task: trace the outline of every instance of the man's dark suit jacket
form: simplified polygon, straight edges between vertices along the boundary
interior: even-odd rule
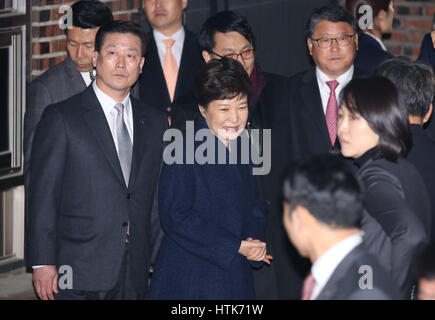
[[[146,53],[144,66],[138,82],[139,99],[143,102],[153,106],[166,113],[167,107],[171,107],[171,117],[176,118],[187,118],[191,121],[190,110],[185,111],[183,106],[190,106],[195,104],[193,97],[193,84],[195,76],[204,62],[196,37],[192,32],[185,30],[185,37],[174,98],[173,104],[171,104],[169,93],[164,76],[163,69],[160,61],[156,44],[152,31],[148,33],[149,38],[148,42],[149,46]]]
[[[422,126],[415,124],[411,124],[411,127],[413,139],[413,146],[408,154],[407,158],[417,169],[421,175],[426,185],[431,203],[431,223],[430,234],[431,242],[435,242],[435,172],[434,168],[435,160],[435,140],[433,140],[427,135]]]
[[[295,75],[289,79],[288,85],[290,114],[290,122],[288,126],[292,149],[290,160],[295,161],[307,158],[319,154],[331,152],[338,152],[339,148],[339,143],[338,138],[333,146],[331,143],[325,116],[323,109],[321,97],[317,80],[315,66],[313,68]],[[359,77],[359,71],[355,67],[353,78]]]
[[[424,38],[421,46],[420,53],[418,60],[420,60],[428,63],[434,67],[435,67],[435,51],[430,33],[427,33]]]
[[[289,164],[320,154],[327,153],[335,153],[339,154],[339,143],[338,138],[333,146],[330,139],[316,75],[316,70],[315,66],[305,71],[297,74],[291,77],[288,81],[288,86],[289,112],[283,118],[287,119],[285,138],[287,147],[282,149],[281,157],[286,157],[286,162]],[[289,278],[285,281],[280,281],[286,285],[285,293],[281,298],[290,299],[299,299],[302,287],[303,280],[309,270],[310,264],[308,260],[301,258],[298,252],[288,240],[281,237],[280,241],[282,247],[287,247],[286,254],[280,258],[280,263],[284,264],[281,272]],[[353,78],[359,77],[359,71],[355,67]]]
[[[34,80],[28,85],[26,93],[26,107],[24,119],[24,164],[25,184],[27,187],[29,178],[28,171],[30,164],[31,148],[34,134],[38,123],[45,108],[49,105],[57,103],[83,91],[87,87],[80,73],[76,68],[72,60],[68,57],[66,60],[56,65]]]
[[[375,257],[369,254],[364,244],[360,244],[349,253],[340,263],[336,268],[322,290],[316,298],[316,300],[378,300],[401,299],[395,284],[385,270],[380,265]]]
[[[154,229],[151,222],[151,213],[162,160],[163,144],[163,133],[167,126],[167,120],[165,115],[131,97],[134,128],[132,167],[128,188],[124,181],[115,146],[105,115],[91,85],[83,92],[57,104],[47,107],[38,126],[34,140],[31,160],[29,230],[27,241],[29,255],[27,262],[29,266],[42,265],[71,266],[73,271],[73,289],[88,291],[106,291],[112,288],[119,276],[123,255],[126,248],[126,234],[129,221],[130,253],[133,279],[131,279],[139,296],[145,296],[153,241],[151,234]]]
[[[364,186],[364,207],[368,213],[363,220],[361,229],[365,232],[364,241],[370,253],[376,256],[381,264],[389,273],[407,300],[410,297],[415,278],[413,272],[414,261],[429,240],[430,216],[430,204],[425,185],[420,175],[415,167],[405,159],[399,159],[395,162],[382,159],[370,159],[359,168],[358,174]]]
[[[358,49],[355,60],[354,65],[359,71],[361,76],[368,76],[375,72],[375,71],[380,64],[392,57],[392,55],[382,49],[381,45],[374,39],[370,36],[362,32],[359,36]]]

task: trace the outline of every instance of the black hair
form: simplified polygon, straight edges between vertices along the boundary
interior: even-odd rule
[[[369,126],[379,137],[379,141],[375,158],[383,157],[391,161],[397,160],[397,158],[405,156],[412,146],[412,139],[407,110],[399,100],[398,92],[394,84],[386,78],[382,77],[372,77],[363,79],[354,79],[343,89],[342,96],[342,103],[340,109],[344,103],[346,107],[351,113],[358,114],[366,120]]]
[[[106,5],[99,1],[87,0],[82,0],[76,2],[71,6],[73,19],[73,26],[78,27],[84,29],[88,29],[92,28],[101,27],[113,21],[113,16],[111,11]]]
[[[116,20],[104,26],[99,29],[96,35],[95,44],[95,49],[99,54],[104,42],[106,34],[110,33],[114,33],[131,34],[136,36],[140,38],[141,44],[141,52],[144,57],[146,51],[147,43],[147,37],[142,28],[135,22],[129,21]]]
[[[428,113],[431,103],[433,103],[435,84],[434,72],[431,66],[423,62],[414,62],[408,57],[401,57],[391,58],[379,66],[375,73],[375,75],[386,77],[394,83],[398,89],[400,98],[410,115],[422,117],[422,118]]]
[[[213,59],[203,66],[195,78],[194,85],[194,93],[199,105],[205,108],[213,101],[218,100],[232,99],[238,96],[247,96],[250,94],[251,84],[249,77],[241,64],[236,60],[225,57],[221,59]]]
[[[215,34],[218,32],[224,33],[231,32],[237,32],[247,39],[247,40],[252,46],[255,51],[256,40],[251,26],[246,18],[232,11],[226,10],[228,11],[222,11],[208,18],[204,23],[201,28],[198,39],[201,50],[204,51],[211,52],[215,46]]]
[[[283,190],[283,197],[290,207],[290,214],[298,205],[306,208],[316,219],[329,227],[334,229],[360,227],[363,213],[363,188],[361,183],[347,164],[336,155],[328,154],[322,154],[310,158],[291,167],[287,172],[284,179]]]
[[[358,27],[356,21],[353,16],[349,13],[342,7],[338,5],[332,4],[315,9],[312,13],[307,23],[305,32],[307,38],[311,38],[318,24],[324,21],[335,22],[333,23],[342,22],[349,24],[355,32],[358,32]]]
[[[431,281],[435,280],[435,243],[432,243],[426,247],[417,260],[416,267],[416,271],[417,279],[421,279],[422,278]]]

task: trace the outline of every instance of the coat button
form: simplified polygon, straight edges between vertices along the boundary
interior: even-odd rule
[[[128,223],[127,222],[123,222],[122,225],[122,227],[127,227],[128,225]]]
[[[127,199],[131,199],[131,193],[128,193],[127,195]]]

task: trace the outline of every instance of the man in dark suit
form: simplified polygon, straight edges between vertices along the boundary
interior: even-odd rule
[[[339,153],[339,142],[337,138],[338,108],[340,101],[340,93],[350,80],[358,75],[353,65],[358,46],[358,38],[356,22],[353,17],[341,7],[336,5],[330,5],[314,10],[307,23],[306,34],[308,50],[313,59],[315,66],[290,78],[288,83],[289,105],[289,116],[287,116],[288,126],[287,124],[288,147],[282,151],[282,156],[290,163],[316,155],[326,153]],[[309,261],[300,257],[294,247],[282,235],[281,244],[287,246],[286,254],[282,256],[281,261],[284,265],[281,273],[286,275],[287,286],[291,292],[288,298],[296,299],[300,292],[304,275],[310,267]],[[279,262],[276,254],[275,254],[275,264]]]
[[[376,75],[383,76],[392,81],[396,86],[402,101],[408,111],[410,125],[412,132],[413,144],[407,158],[417,169],[423,178],[427,188],[431,202],[432,212],[431,217],[430,236],[432,243],[435,239],[435,172],[434,168],[435,158],[435,140],[432,139],[423,128],[424,124],[430,120],[433,110],[433,98],[435,90],[435,79],[433,70],[431,66],[422,62],[413,62],[409,57],[397,57],[386,61],[376,70]]]
[[[26,96],[26,108],[24,120],[24,166],[25,184],[27,189],[28,184],[31,149],[34,133],[38,123],[44,110],[48,105],[56,103],[66,99],[84,90],[92,81],[89,73],[92,68],[92,54],[94,50],[95,35],[100,27],[112,21],[113,17],[109,8],[99,1],[86,1],[77,1],[71,6],[72,12],[72,28],[66,30],[68,55],[67,59],[50,69],[40,76],[31,82],[27,89]]]
[[[138,95],[141,100],[167,113],[170,123],[175,122],[174,127],[180,127],[185,120],[193,120],[195,110],[190,107],[196,104],[193,95],[193,81],[203,62],[195,34],[183,28],[182,19],[183,11],[187,8],[188,0],[175,0],[157,1],[143,0],[142,4],[148,21],[153,30],[149,34],[149,45],[143,70],[138,82]]]
[[[289,238],[302,256],[309,258],[313,265],[310,272],[304,282],[302,293],[302,300],[367,300],[394,299],[399,298],[396,287],[387,273],[380,265],[376,257],[370,255],[364,245],[360,229],[363,212],[362,184],[357,179],[350,168],[340,159],[332,155],[325,154],[316,156],[294,167],[292,171],[285,177],[283,189],[284,199],[284,205],[283,222]]]
[[[139,299],[146,297],[148,274],[154,240],[155,220],[152,211],[163,153],[163,134],[168,124],[164,114],[130,96],[130,88],[136,81],[143,67],[146,44],[145,35],[138,24],[126,21],[115,21],[100,28],[96,36],[95,49],[93,60],[98,76],[96,81],[84,91],[64,101],[46,108],[36,131],[32,152],[30,186],[28,250],[28,265],[33,267],[33,281],[39,297],[45,299]],[[58,286],[57,279],[65,268],[71,272],[71,284]]]
[[[289,79],[290,111],[290,135],[292,142],[292,150],[291,159],[295,160],[308,157],[315,154],[326,153],[338,148],[337,129],[337,108],[340,102],[340,92],[357,73],[353,65],[354,60],[358,46],[358,40],[357,27],[354,18],[341,7],[337,5],[329,5],[315,10],[309,19],[306,29],[307,44],[309,52],[316,66]]]

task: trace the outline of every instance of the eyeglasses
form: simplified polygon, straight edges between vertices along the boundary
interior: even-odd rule
[[[339,46],[346,46],[350,45],[351,41],[351,39],[356,35],[354,34],[350,35],[342,35],[338,37],[332,38],[320,38],[316,39],[310,38],[317,43],[320,48],[327,48],[331,47],[334,40],[336,41]]]
[[[238,59],[240,55],[244,60],[248,60],[253,58],[254,56],[254,49],[249,49],[236,54],[238,53],[234,53],[228,54],[223,56],[218,54],[213,51],[211,51],[209,52],[219,57],[220,58],[227,57],[225,58],[230,58],[235,60],[239,60]]]

